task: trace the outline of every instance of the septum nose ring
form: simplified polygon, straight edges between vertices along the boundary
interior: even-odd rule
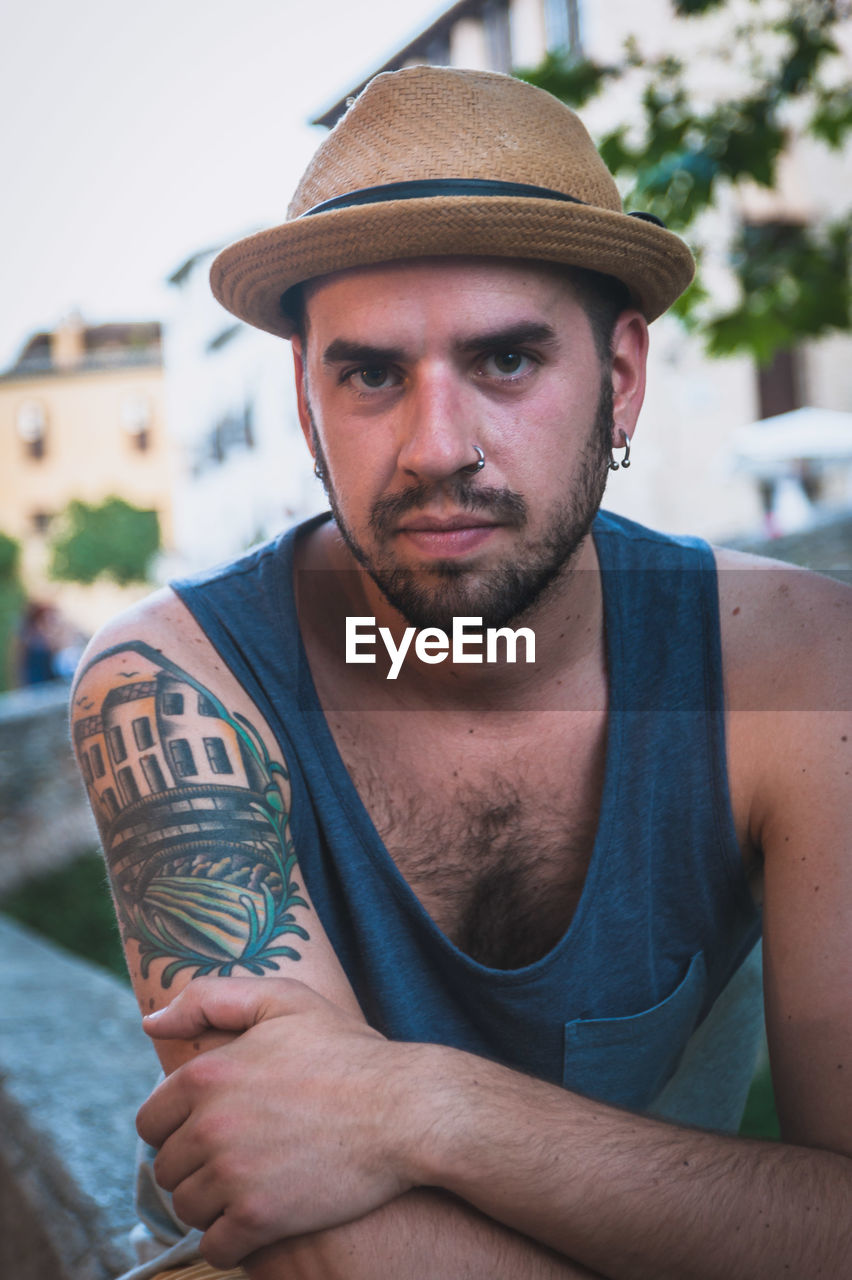
[[[477,445],[473,445],[474,449],[478,456],[476,461],[461,468],[462,471],[469,474],[475,474],[482,470],[485,464],[485,456],[483,450]]]

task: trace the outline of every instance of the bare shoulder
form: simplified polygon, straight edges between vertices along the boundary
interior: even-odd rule
[[[211,644],[189,610],[171,588],[164,588],[135,603],[117,615],[97,631],[88,644],[75,677],[75,687],[79,684],[85,672],[90,669],[93,663],[103,661],[114,647],[130,643],[146,644],[154,648],[168,648],[173,658],[180,655],[204,666],[226,671]]]
[[[824,848],[847,842],[852,770],[852,665],[849,661],[849,642],[852,631],[852,590],[842,582],[784,563],[725,550],[716,551],[725,689],[729,784],[737,826],[750,869],[757,868],[753,857],[759,854],[767,866],[791,858],[791,851],[827,832]]]
[[[838,1067],[852,1055],[852,664],[849,660],[852,590],[836,580],[771,561],[721,551],[718,555],[723,645],[726,679],[729,768],[733,798],[763,869],[764,977],[767,1027],[777,1107],[784,1140],[852,1155],[852,1096]]]
[[[852,631],[852,587],[840,581],[782,562],[725,549],[715,549],[719,586],[721,628],[729,709],[758,711],[852,709],[852,665],[849,661],[850,635]]]

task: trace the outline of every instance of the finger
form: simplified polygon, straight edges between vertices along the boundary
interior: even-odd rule
[[[247,1030],[261,1021],[295,1012],[305,1006],[306,1002],[323,1000],[295,978],[196,978],[166,1007],[143,1018],[143,1029],[154,1039],[190,1039],[212,1029],[238,1033]]]
[[[179,1183],[172,1191],[172,1203],[175,1212],[182,1222],[205,1232],[218,1219],[225,1209],[225,1200],[221,1193],[217,1191],[206,1170],[201,1168]]]
[[[247,1207],[236,1205],[228,1208],[217,1218],[205,1233],[199,1245],[199,1250],[203,1258],[215,1268],[225,1270],[238,1266],[243,1260],[263,1247],[280,1239],[282,1234],[280,1226],[272,1226],[273,1217],[254,1213]]]
[[[152,1147],[160,1148],[169,1136],[185,1122],[191,1111],[190,1103],[176,1072],[158,1085],[137,1113],[136,1122],[137,1134]]]
[[[192,1178],[205,1164],[205,1153],[199,1143],[193,1140],[191,1120],[167,1138],[159,1149],[153,1163],[154,1176],[159,1186],[166,1191],[173,1192],[185,1181]]]

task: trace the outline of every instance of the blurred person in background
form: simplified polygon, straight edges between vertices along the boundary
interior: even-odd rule
[[[51,606],[35,601],[31,601],[26,604],[17,635],[17,658],[18,678],[21,686],[29,686],[44,683],[56,678],[55,660],[55,611]]]

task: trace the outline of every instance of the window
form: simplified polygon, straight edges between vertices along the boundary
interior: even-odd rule
[[[132,727],[136,745],[139,750],[145,750],[149,748],[153,745],[153,737],[150,722],[148,717],[141,717],[133,720]]]
[[[759,418],[764,419],[799,408],[804,402],[804,362],[802,350],[794,347],[777,351],[771,362],[766,366],[758,367],[756,372],[759,410]],[[749,260],[758,264],[758,269],[766,275],[777,272],[779,261],[783,264],[785,253],[799,244],[807,234],[807,228],[797,221],[746,221],[742,227],[741,238],[742,247]]]
[[[488,51],[489,64],[495,70],[507,73],[511,71],[512,63],[511,38],[510,32],[508,0],[488,0],[482,10]]]
[[[53,519],[52,513],[41,511],[33,511],[30,516],[30,522],[33,533],[39,536],[45,535],[49,529]]]
[[[102,752],[99,744],[96,743],[91,746],[90,757],[92,766],[95,777],[100,778],[105,775],[105,767]]]
[[[203,694],[199,694],[197,703],[198,715],[205,717],[215,717],[218,713],[212,701]]]
[[[803,381],[802,354],[798,348],[778,350],[768,366],[758,366],[757,373],[758,386],[759,418],[764,419],[801,407],[803,402],[801,387]]]
[[[563,50],[579,56],[581,52],[579,0],[545,0],[545,19],[547,46],[549,51]]]
[[[182,716],[184,713],[184,698],[183,694],[175,692],[164,692],[162,695],[161,708],[164,715],[171,716]]]
[[[121,417],[122,425],[128,436],[131,446],[142,453],[150,449],[151,437],[151,423],[152,415],[150,403],[147,396],[140,394],[132,394],[124,400],[121,410]]]
[[[157,757],[153,755],[140,756],[140,764],[150,791],[154,793],[166,790],[166,782]]]
[[[118,771],[118,778],[126,804],[131,804],[140,799],[140,792],[131,768],[126,766]]]
[[[107,787],[102,794],[102,799],[111,817],[116,817],[119,812],[119,808],[115,794],[112,788]]]
[[[174,739],[169,744],[169,749],[175,774],[179,777],[197,776],[197,770],[190,744],[186,739]]]
[[[432,65],[445,66],[450,64],[450,47],[449,28],[445,28],[433,36],[427,47],[425,60]]]
[[[44,458],[46,451],[47,425],[47,416],[43,405],[35,401],[29,401],[20,406],[17,416],[17,431],[25,450],[25,455],[34,460],[40,460]]]
[[[115,726],[109,729],[108,735],[110,754],[114,761],[120,762],[126,759],[127,753],[122,732],[120,726]]]
[[[84,780],[87,785],[91,785],[93,781],[93,777],[92,770],[88,755],[84,750],[80,756],[82,772],[83,772]]]
[[[212,771],[217,774],[232,774],[233,770],[228,757],[224,742],[219,738],[210,738],[204,737],[204,743],[205,749]]]
[[[253,421],[253,405],[250,401],[245,404],[243,415],[243,441],[246,448],[250,449],[254,448],[255,443]]]
[[[236,449],[253,449],[255,445],[254,422],[254,408],[251,401],[247,401],[242,408],[230,411],[217,422],[202,438],[197,446],[195,459],[192,464],[192,475],[200,475],[210,467],[223,463],[229,454]]]

